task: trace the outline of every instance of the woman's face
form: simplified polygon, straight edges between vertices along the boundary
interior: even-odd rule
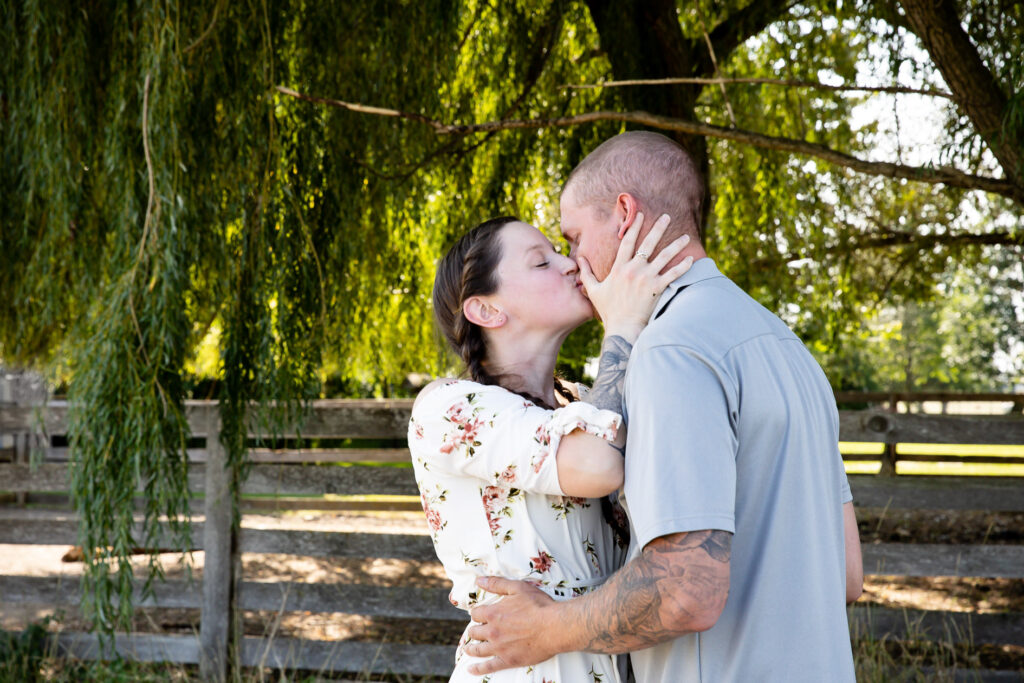
[[[574,329],[594,316],[592,304],[583,294],[578,278],[578,267],[573,260],[557,252],[550,241],[537,228],[521,222],[513,222],[503,227],[499,235],[502,251],[502,257],[497,270],[499,286],[494,296],[509,318],[509,322],[526,330],[548,330],[558,333]]]

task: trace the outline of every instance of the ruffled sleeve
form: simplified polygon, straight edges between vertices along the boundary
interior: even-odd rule
[[[474,477],[488,483],[514,487],[524,491],[553,495],[564,495],[558,481],[555,455],[562,437],[578,429],[609,441],[614,441],[621,421],[618,414],[579,401],[553,411],[539,407],[518,395],[496,386],[487,386],[468,381],[455,381],[431,392],[417,403],[410,420],[409,435],[410,450],[417,465],[432,473]]]

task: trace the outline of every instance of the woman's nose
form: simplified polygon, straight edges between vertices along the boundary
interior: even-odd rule
[[[578,265],[574,259],[566,256],[561,256],[564,260],[563,266],[562,268],[563,274],[569,275],[578,272]]]

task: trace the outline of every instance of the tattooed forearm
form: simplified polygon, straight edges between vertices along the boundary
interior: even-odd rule
[[[732,536],[729,532],[711,530],[671,535],[649,543],[642,555],[617,572],[600,590],[567,603],[575,612],[583,631],[579,650],[615,654],[649,647],[694,631],[704,630],[713,625],[725,604],[729,586],[729,564]]]
[[[622,393],[626,369],[632,345],[620,336],[614,335],[604,339],[601,349],[597,377],[593,386],[586,400],[597,407],[618,413],[622,413]]]

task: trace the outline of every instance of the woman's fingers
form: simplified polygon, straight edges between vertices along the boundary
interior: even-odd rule
[[[644,239],[637,253],[641,252],[645,254],[649,257],[654,253],[671,220],[667,214],[662,214],[655,222],[650,231]]]
[[[690,268],[694,261],[693,256],[687,256],[678,264],[669,269],[660,279],[660,283],[663,283],[666,287],[672,282],[686,273]]]
[[[593,272],[588,262],[585,257],[580,256],[576,258],[579,271],[579,278],[583,286],[586,291],[592,291],[593,286],[600,284]]]
[[[615,265],[628,262],[634,255],[636,242],[645,217],[642,212],[637,212],[633,221],[622,238],[616,256]]]
[[[650,264],[660,273],[663,268],[679,253],[688,245],[691,239],[689,235],[683,235],[670,243],[657,254],[654,258],[650,260]]]

